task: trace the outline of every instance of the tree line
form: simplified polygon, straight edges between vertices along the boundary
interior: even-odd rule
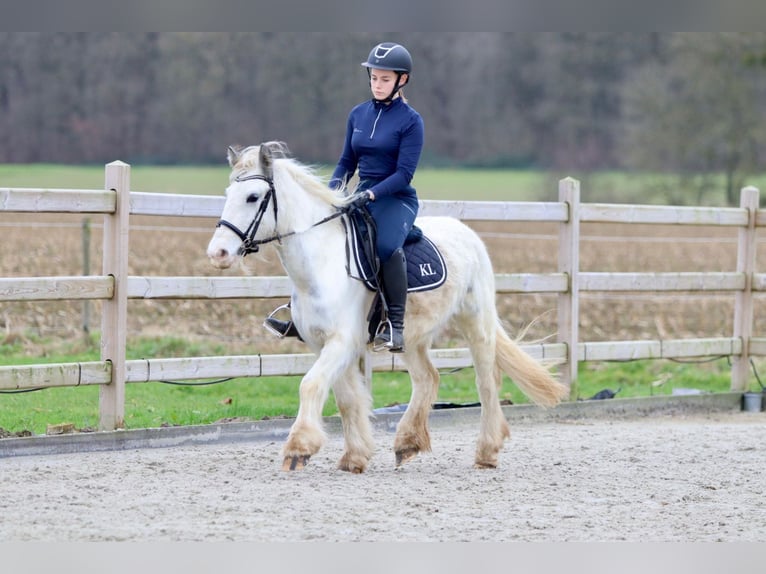
[[[766,104],[766,34],[762,33],[300,33],[296,32],[210,33],[0,33],[0,162],[100,163],[120,159],[133,163],[221,163],[227,146],[283,139],[302,161],[331,164],[338,159],[349,108],[369,97],[366,72],[360,65],[376,42],[387,40],[400,42],[410,50],[415,64],[406,95],[425,120],[426,140],[422,163],[432,165],[527,167],[558,170],[647,169],[685,174],[724,172],[735,188],[743,173],[765,167],[763,118]]]

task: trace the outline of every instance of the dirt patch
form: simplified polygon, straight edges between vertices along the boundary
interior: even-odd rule
[[[10,458],[2,460],[5,494],[0,500],[0,539],[7,541],[613,541],[766,541],[766,500],[763,495],[763,463],[766,447],[762,437],[766,413],[726,413],[720,414],[604,420],[589,419],[538,423],[515,423],[496,470],[476,470],[471,467],[478,428],[473,422],[432,429],[433,449],[400,470],[394,470],[391,432],[374,431],[378,450],[367,473],[353,476],[334,469],[343,449],[341,437],[332,432],[327,445],[301,473],[281,473],[280,441]]]

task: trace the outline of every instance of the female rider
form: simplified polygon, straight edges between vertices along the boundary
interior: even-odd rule
[[[354,107],[349,114],[343,150],[330,181],[330,187],[341,188],[359,169],[359,191],[352,203],[366,208],[376,223],[376,248],[381,267],[380,278],[389,321],[383,323],[373,341],[373,350],[403,351],[403,333],[407,286],[406,264],[403,246],[416,218],[419,206],[416,191],[410,184],[419,161],[424,139],[424,125],[421,117],[408,103],[401,90],[409,82],[413,59],[404,47],[396,43],[386,42],[373,47],[363,65],[367,70],[373,98]],[[291,321],[280,321],[270,316],[266,325],[283,336],[298,335]]]

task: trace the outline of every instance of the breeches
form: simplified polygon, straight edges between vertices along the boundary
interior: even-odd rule
[[[382,263],[388,260],[395,250],[402,247],[414,223],[418,210],[418,202],[416,198],[393,196],[385,196],[368,203],[367,207],[375,222],[377,230],[376,245],[377,254]]]

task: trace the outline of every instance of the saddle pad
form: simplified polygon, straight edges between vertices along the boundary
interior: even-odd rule
[[[417,228],[409,237],[403,248],[407,264],[408,292],[425,291],[437,288],[446,281],[447,273],[446,265],[438,248]],[[377,281],[364,246],[368,236],[365,223],[354,217],[349,217],[350,231],[351,254],[360,274],[360,278],[368,289],[372,291],[377,291]]]

